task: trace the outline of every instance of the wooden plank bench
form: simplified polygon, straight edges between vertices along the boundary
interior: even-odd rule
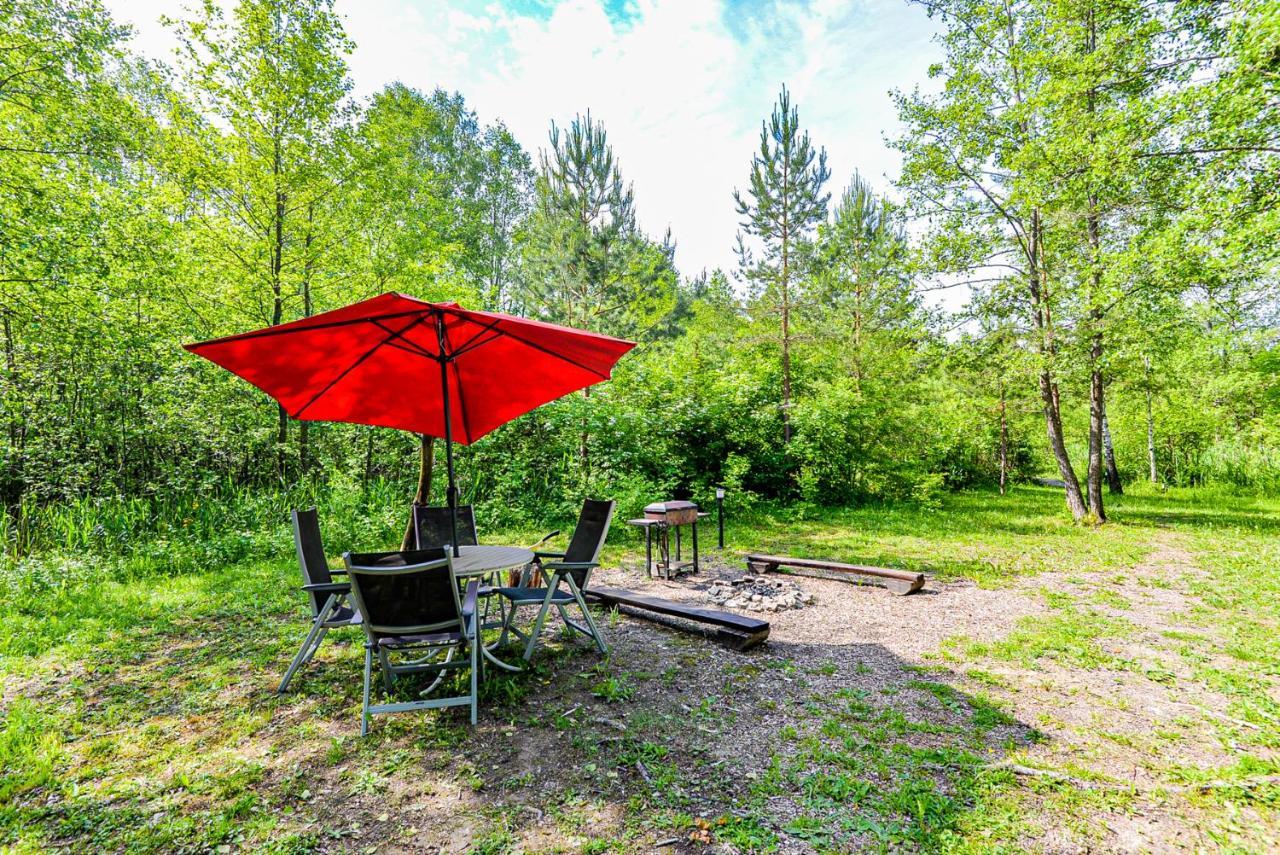
[[[920,590],[926,581],[922,573],[903,570],[857,565],[817,559],[796,558],[784,556],[756,554],[747,554],[746,559],[747,567],[752,572],[760,574],[777,571],[781,567],[823,571],[836,576],[858,577],[845,580],[880,584],[894,594],[907,595]]]
[[[746,650],[765,641],[769,636],[770,624],[765,621],[728,612],[704,608],[692,604],[653,597],[619,588],[593,587],[584,591],[585,596],[602,602],[615,608],[623,607],[641,612],[637,617],[648,617],[645,612],[669,616],[694,623],[707,625],[713,628],[716,640],[736,650]]]

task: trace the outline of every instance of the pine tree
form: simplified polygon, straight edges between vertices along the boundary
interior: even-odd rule
[[[824,149],[814,150],[807,131],[801,132],[796,109],[784,85],[770,120],[762,123],[759,152],[753,156],[747,199],[735,189],[734,197],[742,228],[763,244],[764,257],[757,263],[739,238],[739,257],[743,275],[763,286],[764,293],[780,316],[780,337],[782,353],[782,413],[784,442],[789,442],[792,434],[790,415],[792,389],[791,354],[793,335],[791,321],[797,245],[807,233],[825,218],[830,194],[822,191],[830,175]]]
[[[831,335],[842,330],[849,337],[840,349],[848,361],[848,371],[859,390],[870,368],[869,362],[892,354],[919,339],[920,300],[913,290],[907,267],[907,237],[900,219],[887,200],[877,196],[869,183],[856,173],[834,209],[830,222],[821,224],[806,261],[806,279],[815,319]]]
[[[526,308],[552,321],[626,337],[638,336],[670,310],[674,302],[676,276],[673,264],[673,247],[668,236],[660,245],[648,239],[636,226],[632,186],[624,181],[603,125],[588,114],[576,116],[566,130],[553,123],[549,133],[550,148],[541,153],[534,191],[534,207],[529,219],[525,244]]]
[[[520,299],[530,311],[551,321],[629,338],[639,338],[671,311],[675,304],[677,279],[674,263],[674,246],[668,233],[660,244],[649,239],[637,228],[632,187],[624,182],[603,125],[588,114],[576,116],[565,131],[553,122],[549,134],[550,149],[542,151],[534,189],[534,207],[528,219],[524,253],[524,293]],[[583,483],[590,477],[589,435],[585,414],[578,448]]]

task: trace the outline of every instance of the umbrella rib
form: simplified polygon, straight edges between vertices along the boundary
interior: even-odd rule
[[[411,329],[426,320],[427,314],[423,314],[398,332],[392,334],[386,339],[377,343],[353,362],[350,366],[343,371],[318,392],[305,404],[294,413],[292,417],[296,419],[307,409],[382,347],[393,342],[397,338],[401,337]]]
[[[542,352],[548,356],[552,356],[584,371],[589,371],[602,380],[609,380],[609,375],[598,371],[566,356],[540,344],[533,342],[521,335],[512,332],[508,329],[499,329],[498,332],[515,339],[526,347],[530,347]]]
[[[451,354],[449,358],[454,359],[471,352],[488,343],[502,337],[505,334],[499,330],[495,330],[491,327],[488,327],[469,340],[460,348]],[[491,333],[489,336],[481,338],[487,333]]]
[[[473,441],[461,378],[458,370],[457,361],[450,360],[450,365],[454,374],[458,407],[462,422],[463,431],[466,436],[468,445]]]
[[[500,321],[496,319],[484,325],[481,329],[448,356],[455,358],[492,339],[487,339],[477,344],[475,342],[487,333],[494,331]],[[503,334],[499,330],[498,335]]]
[[[415,309],[414,310],[374,316],[369,316],[339,321],[320,323],[294,328],[285,328],[278,326],[214,339],[189,345],[188,348],[194,348],[279,335],[286,335],[340,327],[369,322],[377,324],[377,321],[418,315],[431,310]]]
[[[467,444],[473,442],[465,400],[462,382],[455,357],[459,351],[454,351],[453,357],[448,357],[446,362],[452,367],[455,380],[457,403]],[[441,324],[442,337],[441,346],[442,351],[448,348],[449,336],[447,325]]]
[[[434,362],[440,361],[437,356],[424,349],[414,346],[407,345],[401,342],[393,341],[387,341],[386,346],[398,349],[406,353],[428,359]]]
[[[439,355],[433,353],[415,342],[406,339],[402,342],[392,341],[387,342],[390,345],[415,354],[426,357],[434,361],[439,361]],[[390,335],[395,335],[396,331],[386,326],[377,320],[372,322]]]

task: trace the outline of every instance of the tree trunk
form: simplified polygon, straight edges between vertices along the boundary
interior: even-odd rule
[[[8,446],[6,453],[3,493],[0,497],[4,507],[0,507],[0,514],[10,507],[16,509],[25,490],[25,407],[19,403],[11,409],[7,420]],[[0,319],[2,319],[5,344],[5,363],[10,387],[14,394],[15,402],[23,401],[16,364],[15,347],[9,309],[0,310]]]
[[[1102,422],[1102,432],[1105,468],[1105,472],[1109,491],[1116,495],[1123,495],[1123,483],[1119,475],[1108,418],[1104,407]]]
[[[999,491],[1001,495],[1005,495],[1007,486],[1008,460],[1008,442],[1006,397],[1003,379],[999,380]]]
[[[364,468],[363,482],[362,486],[363,492],[367,493],[373,474],[374,430],[371,428],[366,428],[366,442]]]
[[[1105,512],[1102,495],[1103,467],[1102,434],[1102,425],[1104,405],[1104,392],[1101,372],[1097,364],[1101,351],[1101,335],[1094,335],[1089,356],[1093,365],[1090,376],[1090,409],[1088,447],[1088,462],[1086,483],[1088,508],[1098,523],[1105,522]]]
[[[1088,442],[1087,491],[1088,506],[1098,524],[1106,521],[1102,492],[1103,466],[1103,428],[1105,416],[1104,387],[1101,362],[1103,353],[1102,313],[1098,308],[1098,302],[1101,298],[1101,271],[1102,257],[1098,195],[1091,190],[1089,194],[1086,222],[1090,250],[1089,311],[1091,341],[1089,354],[1090,370],[1090,412]],[[1091,8],[1087,13],[1088,37],[1087,48],[1091,54],[1096,48],[1096,21]],[[1095,112],[1095,93],[1090,91],[1087,102],[1088,115],[1092,118]],[[1096,144],[1096,134],[1090,124],[1089,141],[1091,145]]]
[[[304,238],[304,258],[302,284],[303,310],[304,317],[311,317],[313,313],[313,304],[311,288],[311,281],[314,267],[311,252],[313,240],[312,226],[314,219],[314,206],[309,205],[307,215],[307,228]],[[310,422],[302,421],[299,427],[299,473],[304,479],[311,469],[310,450]]]
[[[1034,319],[1040,334],[1038,344],[1041,360],[1039,387],[1043,404],[1049,443],[1063,483],[1066,503],[1074,519],[1079,522],[1087,515],[1088,511],[1063,438],[1059,392],[1052,378],[1050,360],[1056,351],[1052,309],[1049,297],[1049,285],[1043,261],[1043,227],[1038,210],[1033,210],[1029,235],[1030,246],[1027,255],[1030,266],[1028,277],[1034,312]]]
[[[419,438],[420,443],[419,456],[420,468],[416,492],[413,501],[413,505],[428,505],[430,500],[434,462],[434,441],[433,437],[420,433]],[[413,548],[415,540],[413,518],[411,513],[402,542],[401,549],[406,550]]]
[[[275,204],[273,228],[273,241],[271,255],[271,283],[273,298],[272,326],[281,324],[283,320],[283,305],[282,280],[284,237],[284,224],[286,205],[286,196],[281,185],[282,159],[280,139],[278,133],[274,142],[273,174],[275,182]],[[284,480],[287,476],[287,462],[286,451],[288,436],[288,415],[283,405],[278,405],[277,454],[278,474]]]
[[[791,395],[790,325],[788,238],[785,234],[786,225],[784,219],[784,233],[782,247],[783,258],[781,284],[782,297],[781,310],[782,342],[783,393],[782,412],[784,443],[790,443],[792,436],[792,428],[790,419]]]
[[[1056,387],[1048,370],[1042,370],[1039,382],[1045,412],[1047,432],[1050,446],[1059,470],[1060,478],[1063,482],[1066,502],[1074,519],[1078,521],[1087,516],[1088,512],[1078,481],[1065,446]]]
[[[584,412],[579,440],[579,455],[581,478],[581,482],[584,489],[588,486],[590,478],[590,451],[589,444],[590,434],[588,428],[589,424],[587,415],[584,408]],[[582,390],[584,401],[590,399],[590,387]]]
[[[1158,484],[1158,476],[1152,401],[1151,370],[1150,357],[1143,356],[1146,373],[1145,395],[1146,405],[1147,445],[1150,483]]]

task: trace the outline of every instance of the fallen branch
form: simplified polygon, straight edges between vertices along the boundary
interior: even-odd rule
[[[1216,780],[1204,783],[1170,788],[1173,792],[1205,792],[1213,790],[1234,788],[1247,789],[1270,784],[1280,785],[1280,775],[1268,775],[1240,779],[1236,781],[1222,780]]]
[[[992,770],[1006,770],[1020,776],[1042,778],[1067,783],[1085,788],[1106,789],[1129,788],[1105,782],[1090,781],[1076,777],[1054,770],[1034,768],[1009,761],[1003,761],[998,763],[988,764],[981,768]]]
[[[612,719],[601,716],[593,719],[594,722],[613,728],[621,732],[626,732],[627,728],[625,724]]]

